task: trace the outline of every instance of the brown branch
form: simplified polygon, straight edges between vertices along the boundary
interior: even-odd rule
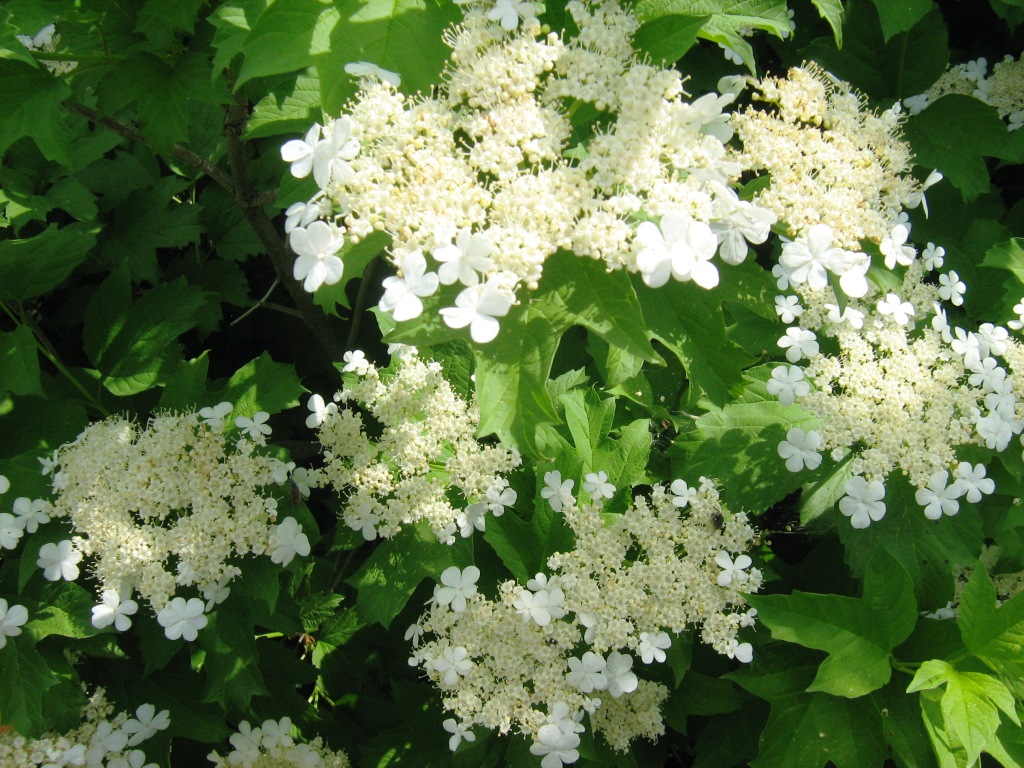
[[[170,152],[175,159],[192,166],[201,171],[233,195],[235,194],[235,186],[232,179],[215,165],[191,150],[179,144],[174,144]],[[65,109],[85,117],[91,122],[100,125],[129,140],[149,144],[147,137],[136,129],[112,118],[103,116],[94,110],[83,105],[71,102],[64,102]]]
[[[248,104],[241,95],[236,95],[234,101],[227,109],[224,132],[228,143],[227,152],[229,164],[234,182],[234,196],[244,215],[269,255],[278,278],[286,289],[305,323],[314,334],[327,353],[335,360],[341,360],[345,349],[342,342],[329,327],[327,315],[313,303],[312,295],[303,289],[292,275],[293,256],[263,208],[265,194],[254,188],[249,177],[244,143],[241,138],[248,116]]]

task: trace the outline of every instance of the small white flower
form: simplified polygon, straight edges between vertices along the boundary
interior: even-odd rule
[[[623,654],[617,651],[613,651],[608,655],[605,672],[607,677],[607,691],[614,698],[618,698],[625,694],[633,692],[637,687],[639,682],[636,674],[632,672],[633,658],[627,654]]]
[[[479,273],[494,269],[493,261],[489,258],[493,248],[492,244],[488,237],[482,233],[473,233],[467,227],[458,232],[454,243],[442,246],[432,251],[433,257],[442,264],[438,271],[440,282],[447,286],[459,281],[467,287],[479,284]]]
[[[109,589],[103,591],[100,604],[92,608],[92,625],[99,629],[109,626],[113,624],[117,631],[122,632],[131,627],[132,621],[130,617],[138,611],[138,604],[133,600],[129,599],[121,601],[118,591]]]
[[[417,623],[417,624],[410,625],[406,631],[404,637],[405,641],[410,642],[414,647],[418,647],[421,641],[424,631],[423,627]]]
[[[865,316],[863,312],[848,306],[840,314],[838,305],[828,304],[824,304],[828,311],[827,318],[831,323],[838,324],[846,321],[853,328],[858,330],[863,328]]]
[[[813,471],[819,467],[822,460],[821,456],[817,451],[821,444],[821,435],[816,431],[805,432],[799,428],[791,428],[787,434],[786,440],[780,442],[777,448],[778,455],[785,460],[787,469],[792,472],[798,472],[805,468]]]
[[[563,731],[558,724],[549,723],[544,725],[538,730],[535,743],[530,746],[530,753],[536,756],[543,756],[541,763],[541,768],[561,768],[562,765],[575,763],[579,758],[579,753],[577,749],[580,743],[580,737],[577,733]]]
[[[916,491],[915,498],[918,504],[924,507],[925,516],[933,521],[941,518],[943,514],[950,516],[955,515],[959,509],[959,502],[956,500],[966,492],[964,485],[959,479],[947,487],[948,474],[947,470],[939,470],[931,475],[927,487]]]
[[[224,401],[215,406],[202,408],[199,412],[199,416],[203,419],[203,421],[214,433],[219,434],[222,432],[225,426],[225,419],[232,410],[233,406],[230,402]]]
[[[472,731],[452,718],[448,718],[442,722],[444,730],[452,734],[449,740],[449,747],[452,752],[456,751],[463,740],[470,742],[475,741],[475,736]]]
[[[698,495],[698,489],[690,487],[683,479],[675,479],[670,486],[670,490],[673,495],[673,505],[679,508],[685,508],[697,499]]]
[[[981,350],[981,339],[974,332],[966,332],[962,329],[958,327],[954,329],[955,338],[951,338],[950,345],[952,350],[964,359],[964,363],[966,367],[971,368],[977,367],[980,363],[982,357]]]
[[[935,246],[933,242],[928,242],[926,249],[923,251],[922,256],[925,266],[928,271],[933,271],[939,269],[943,266],[945,253],[945,249],[940,246]]]
[[[818,224],[811,227],[806,234],[784,244],[778,265],[793,285],[808,284],[812,289],[820,290],[826,287],[829,270],[833,269],[833,264],[844,259],[844,249],[832,246],[834,232],[832,228],[824,224]],[[780,285],[780,290],[786,289]]]
[[[486,513],[488,510],[488,505],[482,502],[478,502],[467,506],[457,518],[456,523],[459,528],[460,534],[463,538],[467,538],[473,535],[473,530],[484,531],[486,528]]]
[[[750,643],[739,643],[735,640],[733,640],[725,653],[729,658],[733,658],[742,663],[751,663],[753,654],[752,647]]]
[[[116,754],[126,747],[128,737],[122,730],[114,727],[112,723],[104,720],[100,722],[91,737],[85,761],[88,766],[100,766],[106,757],[110,754]]]
[[[775,298],[775,309],[781,321],[787,325],[803,314],[804,308],[800,305],[798,296],[791,296],[777,295]]]
[[[595,473],[590,473],[585,476],[585,480],[583,484],[583,490],[589,494],[593,500],[610,499],[614,496],[615,490],[615,486],[609,482],[607,473],[603,471]]]
[[[306,426],[309,428],[317,428],[321,426],[331,414],[337,413],[337,406],[334,402],[326,403],[323,397],[318,394],[313,394],[306,405],[311,414],[306,418]]]
[[[0,548],[7,549],[13,549],[18,546],[20,540],[24,534],[24,523],[22,518],[14,516],[8,513],[0,513]]]
[[[401,76],[397,73],[382,68],[376,64],[364,61],[352,62],[345,65],[344,71],[348,74],[361,79],[376,79],[386,83],[397,89],[401,83]]]
[[[14,637],[19,636],[22,632],[21,627],[28,621],[28,613],[26,608],[22,605],[15,605],[9,606],[5,599],[0,598],[0,649],[4,648],[8,637]]]
[[[552,620],[561,618],[565,615],[563,590],[558,586],[555,579],[549,583],[546,575],[538,573],[535,578],[528,581],[527,588],[520,590],[513,603],[517,611],[523,618],[524,622],[532,619],[536,624],[543,627],[548,625]]]
[[[572,491],[575,482],[571,479],[562,481],[560,472],[556,471],[545,472],[544,479],[545,487],[541,489],[541,497],[548,500],[554,511],[559,512],[566,506],[571,506],[574,502]]]
[[[469,326],[472,340],[480,344],[489,342],[495,338],[500,328],[497,318],[507,315],[512,303],[507,295],[491,281],[466,288],[460,292],[455,301],[455,307],[441,308],[440,313],[448,326],[457,329]]]
[[[71,540],[63,540],[57,544],[49,543],[42,546],[39,551],[37,566],[44,569],[44,575],[47,580],[56,581],[63,579],[67,581],[77,580],[79,573],[78,563],[82,560],[82,553],[75,548]]]
[[[496,485],[490,487],[485,494],[485,500],[491,513],[495,517],[500,517],[504,512],[506,507],[510,507],[516,503],[517,499],[517,492],[512,488],[505,486]]]
[[[886,510],[883,500],[885,495],[884,485],[878,480],[867,481],[864,477],[855,476],[847,480],[844,489],[846,494],[839,502],[840,511],[846,516],[851,518],[852,527],[859,529],[867,528],[873,520],[877,522],[884,517]]]
[[[208,614],[215,606],[224,602],[230,595],[230,587],[228,586],[231,580],[232,576],[227,576],[202,590],[203,597],[205,601],[205,610]]]
[[[640,641],[638,645],[638,649],[643,663],[649,664],[655,661],[662,663],[666,661],[666,655],[665,651],[670,648],[672,643],[671,638],[666,632],[648,633],[643,631],[640,635]]]
[[[316,146],[320,139],[321,128],[320,124],[314,124],[307,132],[303,140],[292,140],[285,143],[281,149],[281,156],[284,161],[290,164],[290,173],[297,178],[303,178],[308,176],[313,167],[313,157]]]
[[[728,586],[734,582],[738,584],[744,583],[749,579],[749,575],[746,571],[752,564],[751,558],[743,553],[734,560],[726,551],[719,551],[714,558],[716,564],[722,569],[717,578],[718,586]]]
[[[385,292],[379,303],[380,310],[391,313],[396,322],[403,322],[420,316],[424,310],[421,298],[432,296],[437,290],[439,282],[438,274],[427,272],[427,262],[421,251],[415,250],[404,255],[399,264],[401,275],[386,278],[382,283]]]
[[[795,363],[805,358],[809,358],[818,354],[819,346],[814,332],[796,327],[787,328],[785,336],[781,337],[777,343],[779,347],[786,350],[786,357],[791,363]]]
[[[504,30],[509,31],[517,29],[521,19],[528,19],[535,16],[535,10],[530,0],[496,0],[493,8],[487,13],[487,18],[493,21],[497,21]]]
[[[453,612],[458,613],[465,612],[467,605],[467,599],[478,592],[476,584],[480,576],[480,569],[472,565],[464,569],[460,569],[456,566],[449,567],[442,573],[440,579],[442,586],[435,586],[434,593],[434,600],[439,606],[450,605]]]
[[[146,703],[138,707],[134,718],[127,720],[122,727],[123,731],[130,736],[127,746],[135,746],[147,740],[159,732],[169,727],[170,723],[169,710],[161,710],[158,714],[154,705]]]
[[[970,503],[976,503],[982,500],[982,494],[989,495],[995,492],[995,484],[992,479],[986,477],[986,467],[980,463],[976,465],[962,461],[954,472],[959,482],[963,483],[966,501]]]
[[[50,518],[47,512],[47,503],[42,499],[31,500],[26,497],[20,497],[14,500],[13,511],[18,517],[18,522],[27,534],[35,533],[39,525],[49,522]]]
[[[706,289],[714,288],[719,282],[719,272],[711,260],[718,248],[718,240],[708,224],[694,219],[683,211],[673,210],[666,213],[657,226],[650,222],[643,222],[637,227],[636,241],[640,248],[636,258],[636,265],[645,283],[654,289],[665,284],[670,276],[681,282],[692,281]]]
[[[971,385],[990,392],[999,392],[1003,387],[1006,377],[1006,371],[998,365],[998,361],[993,357],[986,357],[977,365],[970,368],[972,372],[967,380]]]
[[[1009,337],[1008,331],[1000,326],[996,326],[991,323],[982,323],[979,327],[977,333],[979,341],[979,349],[981,356],[994,355],[1000,356],[1004,355],[1007,349],[1007,341]]]
[[[279,524],[271,527],[270,541],[271,561],[286,567],[297,554],[304,557],[310,554],[310,545],[307,537],[302,531],[302,525],[298,523],[294,517],[287,517]]]
[[[946,605],[937,609],[935,612],[922,612],[922,615],[926,618],[940,620],[947,620],[957,618],[957,612],[952,606],[952,601],[948,601]]]
[[[324,211],[319,204],[312,202],[308,203],[296,202],[287,208],[285,212],[286,218],[284,228],[285,234],[289,233],[298,227],[306,227],[310,224],[318,219]]]
[[[571,656],[568,660],[569,672],[566,676],[566,680],[582,692],[588,694],[596,690],[605,690],[607,686],[607,679],[605,675],[606,661],[601,655],[588,651],[581,659]]]
[[[59,463],[58,458],[58,451],[55,449],[50,457],[43,457],[37,458],[41,465],[41,475],[46,476],[54,472]]]
[[[910,302],[903,301],[897,294],[889,293],[884,300],[879,300],[876,305],[877,311],[883,315],[890,316],[901,326],[905,326],[910,322],[910,318],[915,315],[915,310],[913,306]]]
[[[473,666],[473,662],[469,657],[468,650],[463,646],[453,647],[449,646],[444,648],[442,654],[430,661],[429,666],[442,675],[442,683],[447,686],[453,686],[459,681],[460,677],[466,675]]]
[[[949,301],[955,306],[959,306],[963,304],[963,295],[966,291],[967,287],[959,278],[958,274],[954,270],[939,276],[939,294],[942,299]]]
[[[277,721],[270,719],[263,722],[261,726],[262,733],[261,746],[267,750],[273,750],[281,747],[286,748],[292,746],[294,742],[290,734],[292,724],[289,717],[285,717]]]
[[[769,394],[778,397],[780,404],[791,405],[795,403],[797,398],[802,398],[810,393],[810,383],[806,380],[802,369],[796,366],[778,366],[771,372],[771,377],[766,383],[766,388]]]
[[[351,519],[348,524],[351,529],[360,531],[366,541],[371,541],[377,538],[376,526],[380,521],[380,517],[374,510],[373,506],[367,502],[361,502],[351,514]]]
[[[257,411],[251,419],[244,416],[240,416],[235,419],[235,426],[256,443],[261,444],[265,444],[265,437],[272,433],[272,428],[266,423],[269,418],[269,413],[262,411]]]
[[[891,230],[890,234],[881,241],[879,248],[881,252],[885,257],[885,266],[891,270],[898,264],[905,266],[909,266],[916,256],[916,249],[910,245],[906,245],[910,230],[906,224],[898,224]]]
[[[10,488],[10,483],[7,477],[1,474],[0,475],[0,495],[5,494]]]
[[[311,293],[316,291],[322,284],[333,285],[342,278],[344,267],[342,260],[337,254],[344,245],[344,237],[339,229],[320,220],[312,222],[308,227],[297,227],[289,233],[289,245],[298,256],[293,267],[293,277],[297,280],[302,280],[304,290]]]
[[[187,600],[181,597],[175,597],[157,614],[157,622],[164,628],[167,639],[174,640],[181,638],[189,642],[194,641],[198,635],[198,631],[207,625],[208,619],[204,612],[204,602],[197,598],[191,598]]]
[[[354,372],[360,376],[365,376],[369,371],[371,366],[370,362],[365,356],[364,352],[360,350],[352,350],[344,353],[343,360],[345,364],[342,369],[343,372]],[[389,354],[391,354],[390,347]]]

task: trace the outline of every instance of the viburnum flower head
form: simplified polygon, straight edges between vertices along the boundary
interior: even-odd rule
[[[316,291],[322,284],[333,285],[341,279],[344,267],[342,260],[337,254],[344,244],[344,236],[335,226],[322,221],[315,221],[307,227],[296,227],[289,235],[289,243],[292,249],[298,256],[293,267],[293,277],[297,280],[302,280],[304,290],[311,293]]]
[[[82,560],[82,553],[75,548],[71,540],[64,540],[56,544],[52,543],[45,544],[40,548],[37,566],[44,569],[44,575],[47,580],[56,581],[63,579],[67,581],[77,580],[79,573],[78,563]]]
[[[100,604],[92,608],[92,625],[97,628],[104,628],[113,624],[116,630],[120,632],[126,631],[132,624],[131,617],[138,611],[138,604],[132,599],[122,600],[117,590],[108,589],[103,591]]]
[[[488,237],[482,233],[473,233],[467,227],[458,232],[455,242],[438,248],[432,251],[432,256],[442,265],[438,270],[439,281],[446,286],[460,281],[465,287],[479,284],[479,273],[494,269],[494,264],[489,257],[493,247]]]
[[[301,524],[298,523],[294,517],[287,517],[280,524],[273,526],[271,530],[270,541],[271,561],[286,567],[297,554],[304,557],[310,554],[310,544],[307,536],[303,533]]]
[[[207,625],[208,619],[204,612],[204,602],[197,598],[192,598],[174,597],[157,615],[157,621],[164,628],[166,637],[170,640],[175,640],[182,638],[189,642],[196,640],[199,630]]]
[[[454,307],[441,308],[440,312],[446,324],[451,328],[458,329],[469,326],[471,339],[477,343],[488,343],[496,337],[500,327],[497,318],[507,315],[511,305],[511,301],[505,292],[489,281],[485,283],[465,288],[456,298]]]
[[[839,502],[840,511],[846,516],[851,518],[851,524],[853,528],[862,529],[868,527],[872,521],[877,522],[884,517],[886,510],[883,500],[885,495],[885,488],[881,481],[877,480],[869,481],[860,476],[855,476],[847,480],[844,489],[846,494]]]
[[[717,249],[718,243],[716,236],[707,224],[696,220],[681,211],[674,210],[666,213],[657,226],[650,222],[642,222],[637,229],[636,241],[641,246],[636,258],[637,267],[645,283],[652,288],[660,287],[667,283],[670,275],[683,282],[692,280],[700,286],[707,289],[717,286],[719,279],[718,269],[710,261]]]
[[[442,572],[440,579],[441,585],[435,586],[434,593],[434,601],[440,605],[449,605],[454,613],[461,613],[466,610],[468,598],[477,592],[476,584],[480,576],[480,570],[475,566],[471,565],[462,570],[454,565]]]
[[[5,599],[0,598],[0,649],[4,648],[8,637],[14,637],[19,636],[22,632],[22,626],[28,621],[28,613],[26,608],[22,605],[15,605],[9,606]]]
[[[421,298],[432,296],[437,291],[439,280],[438,275],[427,271],[427,262],[421,251],[415,250],[403,255],[399,261],[401,276],[391,276],[382,281],[385,292],[379,303],[379,307],[382,311],[391,313],[396,322],[403,322],[420,316],[424,310]]]

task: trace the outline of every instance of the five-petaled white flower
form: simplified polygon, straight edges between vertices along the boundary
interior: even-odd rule
[[[222,432],[225,426],[225,419],[231,412],[233,408],[232,402],[223,401],[216,405],[203,408],[198,412],[203,421],[213,432],[218,434]]]
[[[453,735],[449,738],[449,748],[452,752],[456,751],[463,740],[470,742],[476,741],[474,733],[463,724],[459,723],[453,718],[448,718],[443,721],[442,725],[445,730]]]
[[[47,509],[47,502],[41,498],[33,500],[26,497],[20,497],[14,500],[13,511],[17,516],[19,523],[26,533],[35,533],[39,525],[47,523],[50,519]]]
[[[292,249],[298,256],[293,267],[293,277],[297,280],[303,280],[303,288],[308,292],[315,292],[322,284],[333,285],[341,279],[344,268],[343,262],[337,254],[344,244],[344,238],[339,229],[318,219],[306,227],[296,227],[289,235],[289,243]]]
[[[734,582],[740,584],[745,582],[749,579],[749,575],[746,571],[752,564],[751,558],[743,553],[734,560],[726,551],[719,551],[714,558],[716,564],[722,569],[717,578],[717,585],[722,586],[728,586]]]
[[[306,421],[307,428],[316,428],[321,426],[331,414],[337,413],[337,406],[334,402],[326,403],[323,397],[318,394],[314,394],[308,399],[307,408],[311,412]]]
[[[437,290],[439,282],[438,274],[427,272],[427,262],[420,249],[406,253],[400,260],[399,266],[402,276],[392,276],[385,279],[382,284],[385,291],[378,305],[382,311],[391,313],[396,322],[403,322],[420,316],[424,310],[421,298],[432,296]]]
[[[170,723],[169,711],[165,709],[157,712],[155,706],[147,703],[138,707],[134,718],[129,719],[122,725],[122,730],[130,736],[126,746],[135,746],[169,727]]]
[[[507,315],[511,305],[511,301],[506,293],[500,289],[492,282],[488,282],[468,287],[461,291],[455,299],[455,307],[441,308],[440,313],[448,326],[457,329],[469,326],[472,340],[477,343],[486,343],[495,339],[500,327],[497,318]]]
[[[909,266],[916,256],[916,249],[911,245],[906,244],[910,231],[908,225],[900,223],[896,225],[891,231],[889,235],[882,239],[879,249],[885,257],[885,266],[891,270],[898,264],[905,266]]]
[[[960,479],[947,486],[948,473],[945,469],[934,472],[930,477],[927,487],[916,490],[915,497],[917,503],[923,506],[925,516],[933,521],[941,518],[943,514],[950,516],[955,515],[959,510],[959,498],[966,493],[966,488]]]
[[[538,730],[535,743],[529,748],[532,755],[543,756],[541,763],[541,768],[561,768],[562,765],[575,763],[579,758],[578,748],[581,739],[577,733],[564,731],[558,724],[549,723],[544,725]]]
[[[515,598],[513,604],[518,613],[522,615],[524,622],[532,619],[536,624],[543,627],[548,625],[552,620],[561,618],[565,615],[563,590],[559,587],[556,579],[549,582],[546,575],[542,573],[538,573],[535,578],[528,581],[526,589],[521,589]]]
[[[818,468],[822,460],[821,456],[817,451],[821,444],[821,434],[814,430],[807,432],[795,427],[788,430],[786,439],[780,442],[777,448],[778,455],[784,459],[788,470],[792,472],[798,472],[805,468],[813,471]]]
[[[348,74],[361,79],[376,79],[388,84],[397,89],[401,83],[401,77],[398,73],[384,69],[375,63],[364,61],[350,62],[344,66],[344,71]]]
[[[711,260],[718,248],[718,240],[708,224],[696,220],[678,209],[665,213],[657,227],[651,222],[643,222],[637,227],[636,242],[641,246],[635,260],[644,282],[652,288],[663,286],[671,276],[682,282],[691,281],[708,290],[719,283],[719,272]]]
[[[562,481],[560,472],[556,471],[545,472],[544,479],[545,487],[541,489],[540,493],[543,498],[548,500],[550,505],[554,511],[561,512],[563,507],[573,505],[574,499],[571,493],[575,482],[571,479]]]
[[[838,305],[829,304],[825,304],[825,307],[828,311],[827,318],[831,323],[838,324],[846,321],[853,328],[858,330],[863,328],[865,316],[863,312],[847,305],[840,313]]]
[[[639,651],[641,659],[645,664],[650,664],[655,661],[662,663],[667,659],[665,651],[671,647],[672,642],[671,638],[667,633],[663,632],[652,633],[642,632],[640,635],[640,639],[637,650]]]
[[[955,306],[959,306],[963,304],[963,295],[967,289],[966,285],[959,278],[958,274],[953,270],[948,273],[939,275],[939,294],[942,299],[949,301]]]
[[[310,553],[310,544],[307,536],[303,533],[301,524],[298,523],[294,517],[287,517],[279,524],[272,527],[270,537],[271,561],[286,567],[297,554],[304,557]]]
[[[942,246],[935,246],[933,242],[928,242],[927,246],[922,253],[922,258],[925,266],[928,271],[933,271],[942,267],[944,262],[945,250]]]
[[[795,319],[803,314],[804,308],[800,305],[798,296],[777,295],[775,298],[775,310],[781,321],[786,324],[792,323]]]
[[[266,422],[269,420],[269,413],[262,411],[257,411],[251,419],[244,416],[240,416],[235,419],[235,426],[239,428],[242,432],[255,442],[262,445],[265,441],[265,437],[271,435],[272,429]]]
[[[959,482],[963,483],[966,501],[970,503],[976,503],[982,500],[982,494],[988,495],[995,492],[995,484],[992,479],[986,477],[986,469],[984,465],[980,464],[973,465],[967,462],[961,462],[954,472]]]
[[[122,600],[117,590],[108,589],[103,591],[100,604],[92,607],[92,625],[97,628],[104,628],[113,624],[116,630],[120,632],[124,631],[131,627],[132,621],[130,617],[138,611],[138,604],[132,599]]]
[[[787,329],[785,336],[781,337],[777,343],[779,347],[786,350],[786,358],[792,363],[798,362],[805,357],[809,358],[818,354],[819,348],[815,332],[797,327],[792,327]]]
[[[9,606],[5,599],[0,598],[0,649],[4,648],[8,637],[12,637],[19,636],[22,632],[22,626],[28,621],[28,613],[26,608],[22,605],[15,605]]]
[[[471,565],[464,569],[460,569],[456,566],[452,566],[443,571],[440,578],[441,584],[434,587],[434,600],[439,605],[450,605],[453,612],[458,613],[465,612],[467,605],[467,599],[477,592],[476,584],[480,576],[480,570],[475,566]]]
[[[797,398],[806,396],[810,391],[810,383],[806,380],[802,369],[796,366],[779,366],[773,369],[771,376],[766,383],[766,388],[769,394],[776,396],[782,405],[791,405],[795,403]]]
[[[44,575],[47,580],[56,581],[63,579],[67,581],[77,580],[79,573],[78,563],[82,560],[82,553],[75,548],[71,540],[64,540],[56,544],[52,543],[44,544],[39,551],[37,566],[44,569]]]
[[[883,500],[885,495],[885,488],[881,481],[877,480],[869,481],[860,476],[855,476],[848,479],[844,487],[845,495],[839,502],[840,511],[846,516],[851,518],[851,524],[853,528],[862,529],[868,527],[872,521],[877,522],[884,517],[886,510]]]
[[[18,544],[24,533],[24,527],[23,520],[8,513],[0,513],[0,548],[7,549],[14,549]]]
[[[821,290],[827,285],[827,273],[834,268],[834,264],[844,258],[844,249],[832,246],[834,232],[832,228],[824,224],[816,224],[807,231],[806,235],[784,244],[779,261],[779,265],[790,283],[795,285],[808,284],[812,289]]]
[[[568,659],[569,672],[566,676],[567,681],[584,693],[588,694],[596,690],[605,690],[607,686],[607,679],[605,675],[606,661],[601,655],[588,651],[580,658],[572,657]]]
[[[883,315],[890,316],[901,326],[906,326],[915,314],[915,310],[911,302],[903,301],[897,294],[889,293],[884,300],[879,300],[876,305],[877,311]]]
[[[608,655],[606,664],[607,690],[613,698],[618,698],[627,693],[633,692],[638,686],[638,678],[631,670],[633,663],[633,658],[627,654],[623,654],[617,651],[613,651]]]
[[[487,18],[493,21],[497,21],[504,30],[509,31],[517,29],[521,19],[527,19],[535,16],[535,10],[533,4],[530,0],[496,0],[494,6],[487,14]]]
[[[353,372],[360,376],[365,376],[369,371],[371,364],[369,360],[365,357],[365,353],[361,350],[352,350],[344,353],[343,357],[344,365],[342,369],[343,372]]]
[[[697,499],[698,493],[697,489],[689,486],[683,479],[676,479],[671,482],[670,489],[673,495],[673,505],[679,508],[685,508]]]
[[[460,282],[467,287],[479,284],[479,273],[494,269],[494,264],[489,257],[493,247],[488,237],[481,233],[473,233],[467,227],[458,232],[454,243],[442,246],[432,251],[433,257],[442,264],[437,273],[441,283],[447,285]]]
[[[284,144],[281,149],[281,158],[291,164],[290,171],[297,178],[304,178],[312,171],[317,184],[322,189],[326,187],[333,181],[342,181],[352,173],[349,163],[359,152],[359,142],[353,135],[354,124],[349,117],[343,117],[322,128],[318,123],[313,125],[302,140],[292,140]]]
[[[198,598],[190,598],[186,601],[184,597],[174,597],[157,615],[157,621],[164,628],[166,637],[170,640],[176,640],[180,638],[190,642],[195,640],[198,635],[198,631],[207,625],[208,619],[204,612],[204,602]]]
[[[463,646],[452,647],[446,646],[440,656],[431,659],[430,666],[441,675],[443,684],[447,686],[454,686],[462,676],[466,675],[473,666],[473,662],[469,657],[468,650]]]
[[[607,499],[611,499],[615,493],[615,486],[609,482],[607,473],[603,471],[587,474],[582,487],[594,500]]]

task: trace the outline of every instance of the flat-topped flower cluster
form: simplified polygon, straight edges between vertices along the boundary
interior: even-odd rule
[[[990,74],[987,60],[982,58],[962,63],[949,65],[943,75],[924,92],[904,99],[903,103],[911,114],[917,114],[946,95],[955,94],[971,96],[995,107],[1000,117],[1006,121],[1008,131],[1014,131],[1024,125],[1024,58],[1007,55],[993,66]]]
[[[550,471],[541,494],[575,534],[575,549],[548,558],[549,573],[538,573],[524,585],[509,581],[500,584],[493,600],[478,591],[479,568],[450,568],[441,575],[430,608],[407,633],[415,647],[409,664],[418,665],[441,688],[445,708],[455,716],[444,727],[453,734],[452,749],[478,725],[505,733],[514,727],[535,740],[531,751],[552,766],[575,762],[585,715],[615,750],[624,750],[635,737],[654,738],[663,732],[660,705],[669,692],[664,686],[638,677],[635,666],[665,661],[675,635],[699,627],[701,639],[721,654],[749,663],[752,647],[736,639],[739,628],[753,625],[756,611],[746,609],[743,593],[758,591],[762,576],[745,553],[755,536],[745,516],[724,510],[714,485],[704,478],[696,489],[677,479],[670,488],[656,485],[649,499],[638,496],[621,515],[602,512],[611,485],[603,473],[592,473],[583,487],[587,496],[577,500],[572,493],[573,481]]]
[[[479,413],[475,402],[462,399],[444,377],[440,363],[421,360],[412,347],[397,349],[391,367],[382,371],[358,353],[347,353],[346,385],[328,404],[317,394],[310,401],[311,414],[306,424],[317,428],[325,464],[306,475],[312,487],[332,487],[346,498],[341,516],[348,527],[361,532],[366,540],[394,537],[401,528],[425,519],[440,542],[454,543],[457,534],[465,537],[485,528],[487,513],[497,516],[516,501],[516,494],[504,477],[522,462],[517,450],[476,440]]]
[[[228,738],[233,749],[225,757],[214,751],[207,758],[218,768],[236,766],[243,768],[347,768],[351,764],[343,751],[334,751],[324,745],[323,740],[319,737],[307,742],[293,735],[293,726],[289,717],[278,720],[266,720],[259,726],[254,727],[247,721],[241,721],[236,732]]]

